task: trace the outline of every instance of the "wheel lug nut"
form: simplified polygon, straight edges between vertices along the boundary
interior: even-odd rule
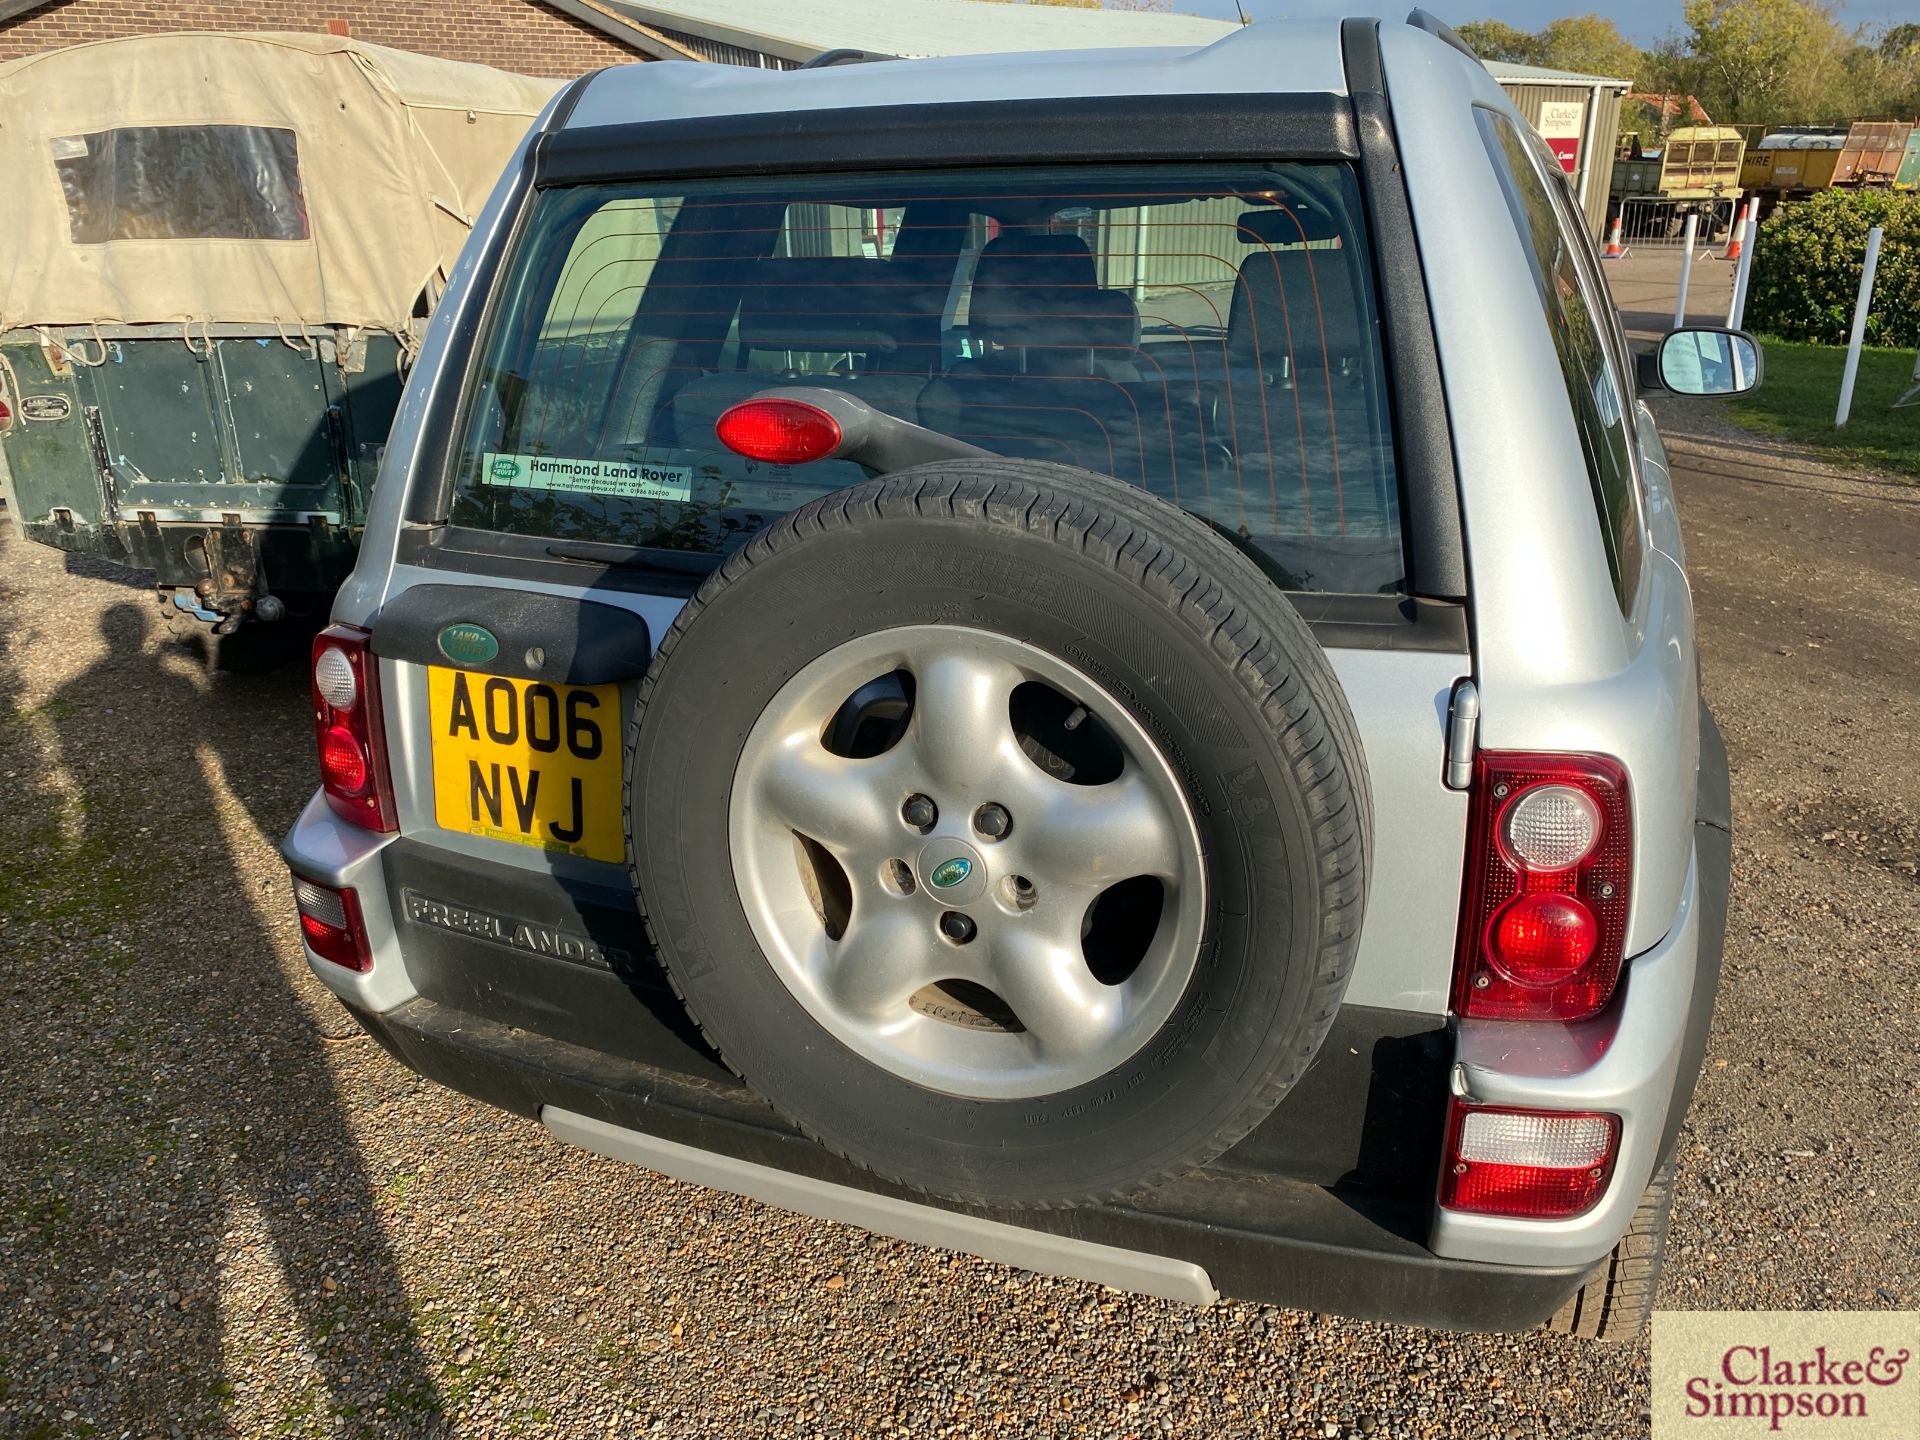
[[[1004,838],[1011,830],[1011,816],[1003,806],[990,803],[979,808],[973,818],[973,826],[979,834],[990,839]]]
[[[938,819],[938,809],[929,796],[915,793],[904,802],[901,813],[905,823],[916,830],[925,831],[931,829]]]
[[[947,911],[942,914],[938,923],[941,933],[949,940],[956,944],[966,944],[975,937],[976,927],[971,918],[961,912]]]

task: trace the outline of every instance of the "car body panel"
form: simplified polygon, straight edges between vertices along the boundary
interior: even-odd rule
[[[1672,1128],[1672,1103],[1699,1038],[1700,977],[1717,971],[1718,934],[1696,917],[1724,911],[1725,867],[1694,864],[1700,720],[1690,592],[1664,449],[1643,405],[1632,414],[1646,551],[1632,595],[1617,596],[1567,393],[1521,247],[1491,168],[1462,161],[1485,153],[1473,108],[1516,113],[1485,71],[1427,33],[1389,23],[1378,37],[1438,356],[1465,537],[1470,644],[1389,649],[1336,638],[1325,647],[1360,727],[1376,809],[1374,869],[1360,952],[1335,1034],[1297,1095],[1220,1164],[1271,1179],[1272,1213],[1242,1219],[1233,1259],[1287,1255],[1272,1293],[1364,1313],[1440,1323],[1534,1323],[1618,1240]],[[534,128],[479,218],[403,394],[356,570],[335,604],[335,621],[379,630],[381,607],[419,584],[466,583],[483,613],[489,588],[551,594],[632,611],[663,636],[699,577],[668,583],[591,565],[481,563],[439,550],[449,418],[499,261],[526,209],[531,161],[546,129],[887,106],[1106,95],[1248,95],[1296,88],[1345,94],[1338,25],[1263,24],[1198,53],[1143,51],[852,66],[788,75],[682,66],[669,77],[614,72],[575,85]],[[381,936],[371,977],[312,959],[316,973],[408,1063],[617,1154],[655,1153],[634,1130],[864,1189],[883,1189],[792,1135],[774,1141],[722,1118],[734,1090],[711,1086],[684,1116],[658,1100],[680,1082],[581,1044],[581,1030],[538,1020],[459,1011],[456,991],[413,986],[395,938],[419,922],[402,875],[426,865],[444,890],[471,867],[470,893],[431,898],[484,910],[490,882],[501,905],[565,907],[567,895],[630,896],[625,868],[440,830],[434,823],[425,668],[383,659],[388,754],[396,780],[399,836],[344,835],[322,801],[310,807],[286,845],[293,869],[321,881],[375,886]],[[1478,686],[1481,749],[1601,752],[1627,768],[1635,823],[1633,899],[1622,986],[1605,1012],[1576,1026],[1457,1021],[1449,1013],[1469,796],[1445,785],[1449,698],[1462,678]],[[1437,1129],[1394,1183],[1418,1242],[1395,1279],[1326,1285],[1314,1253],[1372,1275],[1371,1245],[1283,1198],[1303,1175],[1363,1210],[1372,1204],[1326,1156],[1442,1103],[1447,1062],[1458,1093],[1491,1102],[1614,1109],[1627,1131],[1613,1180],[1593,1212],[1555,1224],[1439,1212],[1430,1183]],[[549,960],[464,949],[445,939],[436,986],[469,955],[478,988],[507,975],[487,1000],[511,1008]],[[1115,1216],[1086,1219],[1087,1237],[1180,1255],[1186,1239]],[[703,1164],[675,1153],[691,1174],[748,1193],[799,1193],[733,1166]],[[1531,1298],[1464,1303],[1477,1275],[1500,1296],[1532,1275]],[[1207,1211],[1183,1191],[1162,1219]],[[1321,1086],[1347,1086],[1348,1106],[1321,1105]],[[1316,1147],[1315,1122],[1355,1131]],[[858,1223],[864,1202],[842,1200],[832,1212]],[[1057,1228],[1032,1213],[1012,1222],[1036,1231]],[[629,1130],[584,1129],[573,1113]],[[667,1063],[696,1083],[698,1061]],[[770,148],[788,120],[768,119]],[[1234,1226],[1208,1214],[1216,1238]]]

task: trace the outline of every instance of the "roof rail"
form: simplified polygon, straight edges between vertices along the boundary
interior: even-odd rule
[[[837,48],[824,51],[799,65],[798,69],[826,68],[840,65],[891,60],[901,58],[894,55],[851,48]]]
[[[1481,59],[1473,50],[1452,28],[1424,9],[1416,8],[1408,15],[1406,23],[1435,37],[1478,63]]]

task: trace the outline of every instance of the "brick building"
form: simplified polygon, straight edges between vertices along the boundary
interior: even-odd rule
[[[650,28],[593,0],[289,0],[143,0],[0,0],[0,59],[133,34],[196,29],[332,32],[396,48],[538,76],[568,77],[611,64],[654,59],[687,59],[687,51]]]

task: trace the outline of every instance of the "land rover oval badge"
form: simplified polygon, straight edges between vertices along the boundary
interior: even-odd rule
[[[468,666],[484,664],[494,659],[499,652],[499,644],[496,637],[484,627],[470,622],[460,622],[443,628],[438,637],[438,648],[449,659],[459,664]]]
[[[965,881],[971,872],[972,868],[971,862],[963,857],[954,857],[942,863],[933,870],[929,878],[935,887],[948,888],[958,885]]]
[[[72,412],[72,404],[67,396],[56,394],[37,394],[23,397],[21,401],[21,413],[27,421],[49,422],[68,420]]]

